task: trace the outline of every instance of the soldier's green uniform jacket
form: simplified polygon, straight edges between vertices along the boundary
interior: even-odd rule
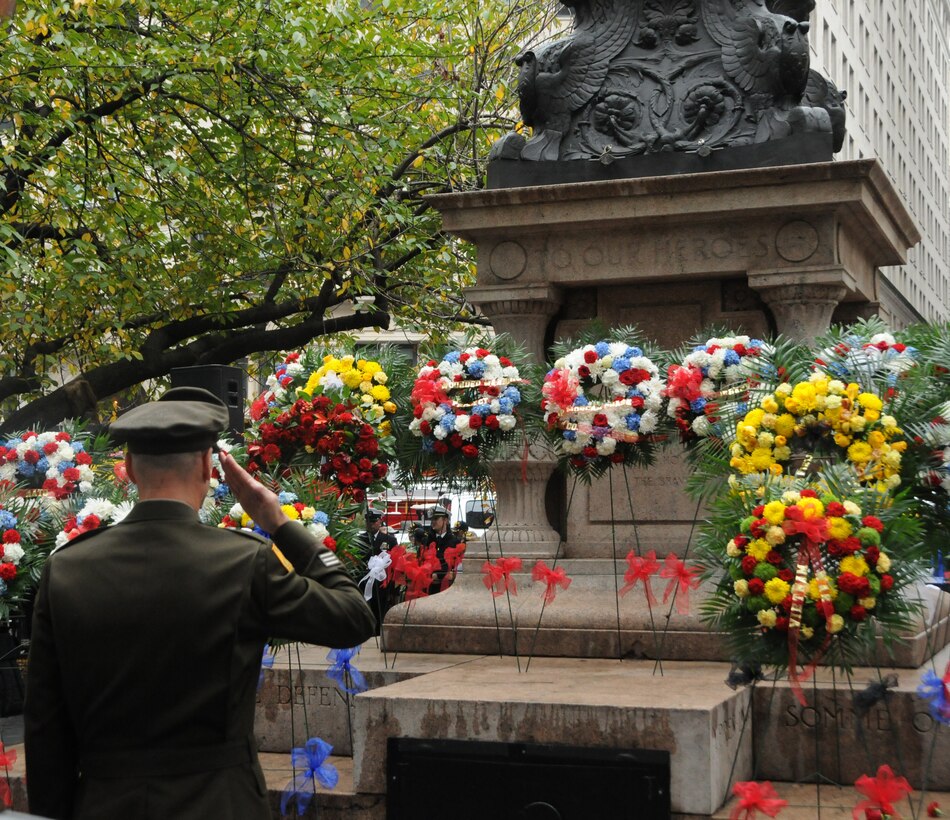
[[[122,523],[81,537],[51,556],[41,580],[35,608],[25,710],[27,777],[31,812],[42,816],[83,820],[265,820],[271,816],[253,739],[255,696],[265,639],[275,636],[338,648],[355,647],[374,633],[375,618],[336,557],[294,521],[274,532],[274,542],[297,571],[288,571],[264,539],[200,523],[193,508],[176,501],[152,500],[139,503]]]

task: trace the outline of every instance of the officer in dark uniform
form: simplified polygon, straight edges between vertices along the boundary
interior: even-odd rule
[[[382,552],[396,547],[398,542],[395,535],[383,530],[381,513],[371,508],[367,512],[365,518],[367,529],[359,535],[366,550],[366,560],[373,556],[377,556]],[[369,581],[373,588],[372,598],[370,605],[377,617],[377,631],[378,635],[386,613],[398,600],[398,588],[391,583],[385,586],[374,581]]]
[[[384,549],[390,549],[398,545],[396,536],[384,530],[382,526],[382,516],[377,510],[369,509],[365,517],[367,528],[361,535],[361,539],[368,550],[368,555],[378,555]]]
[[[132,409],[111,426],[114,439],[127,445],[127,471],[138,487],[140,501],[121,523],[78,537],[51,556],[44,570],[35,606],[25,709],[26,760],[30,811],[43,817],[89,820],[269,820],[271,815],[253,736],[256,685],[265,641],[271,636],[348,649],[373,635],[374,617],[334,553],[324,548],[298,523],[287,520],[275,495],[255,481],[225,452],[220,457],[226,481],[248,514],[265,530],[295,571],[287,570],[270,542],[252,534],[203,525],[197,517],[211,478],[211,447],[228,422],[228,408],[208,391],[185,387],[168,390],[160,400]]]
[[[436,553],[441,565],[440,569],[433,573],[433,578],[430,588],[430,595],[441,591],[443,580],[450,571],[445,556],[445,550],[450,547],[457,547],[459,540],[450,526],[450,516],[448,510],[439,504],[433,508],[431,515],[431,525],[427,537],[427,545],[435,545]]]

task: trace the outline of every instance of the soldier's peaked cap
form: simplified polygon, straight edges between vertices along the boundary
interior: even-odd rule
[[[158,400],[133,408],[111,424],[109,433],[116,443],[125,444],[132,453],[159,455],[173,453],[201,451],[213,446],[229,422],[228,407],[210,391],[196,387],[175,387],[165,392]]]
[[[446,518],[450,517],[448,510],[444,507],[440,505],[435,505],[432,510],[430,518],[433,518],[441,516]]]

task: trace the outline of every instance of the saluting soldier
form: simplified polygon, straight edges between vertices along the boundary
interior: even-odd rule
[[[159,400],[133,409],[112,424],[113,439],[127,446],[127,471],[138,488],[140,501],[121,523],[80,536],[51,556],[43,572],[35,607],[24,714],[29,810],[43,817],[106,820],[268,820],[271,815],[253,736],[256,688],[265,640],[277,637],[342,648],[358,645],[374,633],[374,617],[337,557],[282,512],[276,496],[254,480],[225,452],[219,456],[226,481],[247,513],[267,532],[294,570],[287,570],[269,541],[249,533],[206,526],[197,518],[211,478],[211,447],[228,423],[227,407],[207,390],[185,387],[169,389]]]

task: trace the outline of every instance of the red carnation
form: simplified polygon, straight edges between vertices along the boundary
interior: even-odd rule
[[[24,455],[24,459],[27,463],[35,465],[38,461],[40,457],[38,453],[34,450],[27,450]]]
[[[581,379],[585,379],[590,376],[590,372],[589,368],[585,365],[580,365],[578,368],[578,375]]]
[[[331,536],[327,536],[324,540],[323,545],[328,549],[335,552],[337,548],[337,541]]]
[[[12,562],[4,562],[0,564],[0,579],[6,582],[13,580],[17,574],[17,568]]]
[[[484,358],[489,355],[490,355],[490,351],[484,348],[476,348],[476,355],[480,358]]]
[[[805,489],[800,492],[800,497],[806,497],[817,498],[818,496],[816,491],[812,489]]]
[[[862,525],[874,529],[879,533],[883,532],[884,527],[880,519],[875,516],[869,515],[862,518]]]
[[[888,574],[880,576],[880,587],[882,591],[888,591],[892,589],[894,584],[894,580],[892,576]]]
[[[424,411],[424,407],[420,404],[413,407],[413,414],[415,419],[420,419]]]
[[[608,420],[606,415],[602,413],[597,413],[593,418],[593,426],[598,427],[608,427]]]
[[[842,517],[847,513],[842,503],[835,501],[828,503],[825,510],[827,516],[832,517]]]
[[[281,456],[281,450],[276,444],[266,444],[261,451],[261,456],[265,464],[268,463],[279,460]]]
[[[851,618],[856,621],[861,621],[865,620],[867,613],[865,608],[859,604],[854,604],[851,608],[849,613]]]
[[[880,557],[880,549],[876,546],[873,545],[868,547],[865,553],[866,559],[869,564],[873,566],[876,565]]]
[[[462,447],[464,443],[464,441],[460,434],[456,432],[451,434],[448,440],[450,445],[458,449]]]
[[[741,567],[745,575],[752,575],[758,563],[757,559],[753,556],[747,555],[741,560]]]
[[[611,463],[623,463],[625,459],[624,453],[616,451],[609,456]]]
[[[783,564],[783,557],[778,551],[774,550],[770,550],[766,556],[766,561],[769,563],[777,566]]]
[[[584,360],[586,364],[591,364],[597,361],[599,357],[595,350],[589,350],[584,352]]]
[[[84,519],[82,525],[83,532],[98,528],[101,524],[101,519],[97,516],[93,514],[89,514]]]
[[[77,465],[87,466],[92,464],[92,458],[87,452],[81,452],[76,455],[74,460]]]
[[[471,354],[467,353],[464,352],[460,354],[460,362],[464,364],[465,363],[471,358]]]
[[[486,426],[490,429],[494,430],[499,428],[499,422],[497,416],[493,414],[486,416],[484,421]]]
[[[790,621],[789,617],[785,616],[779,616],[776,618],[775,629],[781,631],[787,631],[789,628]]]
[[[19,543],[21,539],[20,535],[18,531],[14,529],[9,529],[4,532],[2,537],[3,543]]]
[[[58,450],[58,443],[54,442],[48,442],[43,445],[43,451],[46,455],[50,455],[54,453]]]
[[[641,410],[644,406],[644,399],[638,396],[636,396],[630,399],[631,408],[634,410]]]
[[[434,452],[438,455],[442,455],[446,454],[449,450],[448,444],[442,440],[438,440],[434,442],[433,447]]]
[[[71,440],[71,436],[67,432],[62,431],[55,434],[55,440],[60,442],[64,441],[68,442]]]
[[[630,369],[622,371],[619,375],[619,381],[626,386],[632,386],[638,384],[639,382],[636,376],[637,372],[640,372]]]
[[[513,366],[511,360],[504,356],[499,357],[499,362],[502,367],[509,367]]]
[[[430,435],[432,432],[432,428],[430,422],[425,420],[420,423],[419,430],[425,435]]]
[[[792,583],[794,579],[794,572],[790,569],[786,568],[779,571],[778,576],[779,578],[787,583]]]
[[[762,579],[757,577],[753,577],[748,582],[748,590],[750,595],[757,596],[762,595],[764,591],[764,583]]]
[[[482,426],[483,420],[481,416],[477,414],[474,414],[469,417],[469,425],[471,429],[476,430]]]
[[[466,457],[472,459],[476,458],[479,452],[477,446],[470,444],[465,444],[461,449],[462,454]]]
[[[756,518],[762,518],[764,511],[764,505],[761,504],[753,508],[752,513]]]

